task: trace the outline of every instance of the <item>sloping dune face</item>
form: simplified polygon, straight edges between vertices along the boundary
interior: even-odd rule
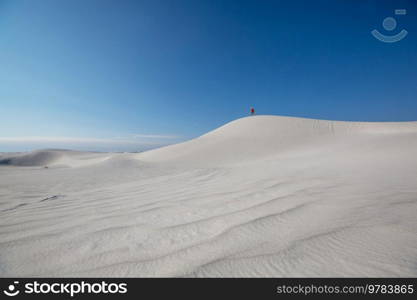
[[[234,121],[191,141],[139,154],[81,154],[70,157],[60,152],[53,167],[45,169],[42,162],[38,164],[13,163],[10,156],[0,167],[0,276],[176,276],[199,277],[340,276],[417,276],[417,122],[380,123],[339,122],[272,116],[254,116]]]
[[[403,139],[415,137],[417,129],[417,122],[379,123],[329,121],[299,118],[271,116],[258,116],[239,119],[225,125],[196,139],[184,143],[166,147],[139,155],[141,159],[158,162],[177,162],[181,161],[186,164],[207,165],[211,166],[218,164],[222,166],[251,161],[258,161],[273,156],[310,151],[328,149],[343,145],[349,147],[365,143],[371,146],[377,146],[380,139],[384,143],[391,139]]]

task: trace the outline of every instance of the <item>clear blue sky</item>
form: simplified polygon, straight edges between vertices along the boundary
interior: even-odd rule
[[[311,1],[177,0],[124,1],[88,0],[0,0],[0,151],[16,151],[50,147],[62,147],[79,149],[132,151],[195,137],[234,119],[247,115],[252,105],[258,113],[341,120],[390,121],[417,120],[417,1],[353,1],[343,0]],[[409,35],[400,42],[388,44],[378,41],[370,33],[374,28],[385,34],[395,34],[405,28]],[[390,16],[397,20],[397,28],[391,32],[384,31],[381,21]],[[395,16],[394,9],[407,9],[407,15]]]

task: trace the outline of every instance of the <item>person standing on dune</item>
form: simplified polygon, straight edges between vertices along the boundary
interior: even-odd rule
[[[254,115],[255,113],[255,111],[253,107],[251,107],[250,111],[251,115]]]

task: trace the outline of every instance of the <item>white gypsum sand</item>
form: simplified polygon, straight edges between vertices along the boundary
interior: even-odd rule
[[[130,276],[135,277],[158,276],[217,277],[245,276],[417,276],[417,122],[381,123],[343,122],[272,116],[255,116],[237,120],[191,141],[142,153],[87,153],[55,150],[39,151],[28,154],[0,154],[0,276]]]

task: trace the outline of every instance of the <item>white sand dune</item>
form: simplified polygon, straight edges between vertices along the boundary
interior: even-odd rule
[[[8,154],[6,153],[0,154],[0,165],[17,166],[42,166],[46,167],[55,166],[84,166],[87,164],[91,164],[103,161],[111,157],[108,153],[104,156],[100,153],[94,153],[66,150],[52,150],[40,150],[27,153],[14,153]]]
[[[341,122],[272,116],[257,116],[239,119],[191,141],[138,154],[85,153],[53,150],[22,154],[0,154],[0,276],[185,276],[189,277],[280,276],[417,276],[417,122],[381,123]]]

